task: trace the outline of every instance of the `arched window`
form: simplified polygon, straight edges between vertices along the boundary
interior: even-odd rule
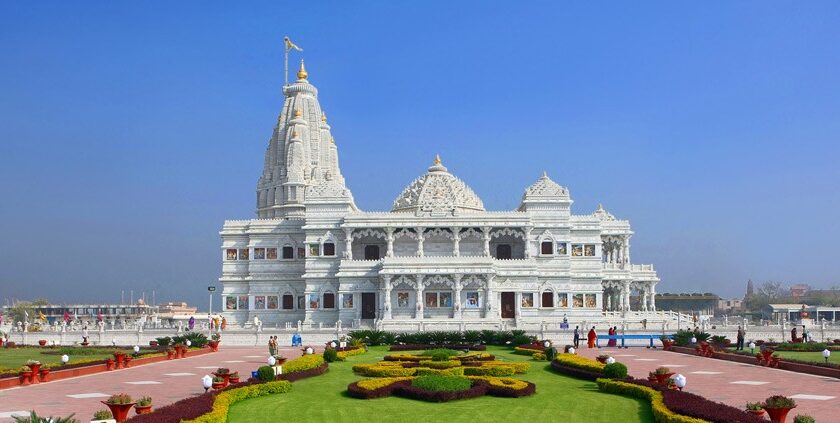
[[[543,308],[553,308],[554,306],[554,296],[552,292],[548,290],[547,290],[542,293],[542,304],[541,304]]]
[[[511,245],[507,244],[499,244],[496,249],[496,259],[512,259],[512,250]]]
[[[335,244],[332,242],[325,242],[323,245],[323,255],[326,256],[334,256],[335,254]]]
[[[323,296],[323,308],[326,309],[334,309],[335,307],[335,294],[333,293],[324,293]]]
[[[541,242],[541,254],[544,255],[553,255],[554,251],[554,243],[551,241],[545,241]]]
[[[286,245],[288,246],[283,246],[282,251],[282,258],[285,259],[293,259],[294,257],[294,248],[291,246]]]
[[[379,246],[375,245],[366,245],[364,248],[364,256],[365,260],[380,260],[380,253]]]
[[[292,294],[288,293],[287,293],[283,295],[282,300],[282,308],[285,310],[292,310],[293,308],[294,298]]]

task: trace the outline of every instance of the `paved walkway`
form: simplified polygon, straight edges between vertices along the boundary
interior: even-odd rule
[[[250,377],[250,373],[266,362],[268,355],[267,347],[226,347],[222,343],[219,352],[181,359],[165,361],[130,368],[61,380],[24,387],[0,390],[0,422],[12,421],[11,415],[34,409],[40,415],[65,417],[73,413],[79,421],[89,421],[95,411],[108,408],[99,401],[117,393],[127,393],[136,398],[147,395],[151,396],[155,407],[160,407],[192,395],[203,393],[201,378],[219,367],[226,367],[239,372],[243,380]],[[282,348],[279,352],[288,358],[295,358],[301,354],[300,348]]]
[[[584,346],[577,351],[587,357],[593,358],[600,354],[608,354],[626,365],[631,375],[638,378],[647,378],[649,372],[660,366],[668,367],[674,372],[686,376],[687,380],[686,391],[698,394],[712,400],[743,409],[746,402],[759,402],[771,395],[778,394],[794,398],[799,406],[790,413],[789,422],[797,414],[809,414],[819,422],[838,421],[836,400],[840,393],[840,379],[811,375],[752,365],[677,353],[636,347],[627,349],[610,348],[588,349]]]

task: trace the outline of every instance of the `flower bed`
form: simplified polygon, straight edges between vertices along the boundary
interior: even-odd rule
[[[585,357],[572,354],[564,353],[557,355],[551,363],[552,369],[558,372],[582,379],[593,380],[604,377],[604,372],[605,364]]]
[[[399,351],[406,351],[425,350],[442,347],[441,345],[431,344],[396,344],[390,346],[390,351],[398,352]],[[444,347],[457,350],[486,351],[486,345],[478,344],[445,344]]]
[[[395,377],[364,380],[351,383],[348,387],[348,394],[354,398],[367,399],[379,398],[392,395],[435,402],[441,402],[478,397],[487,394],[502,397],[519,397],[535,394],[536,388],[533,383],[510,378],[476,377],[467,378],[471,383],[470,389],[455,391],[432,391],[412,386],[413,377]]]
[[[434,358],[430,355],[426,355],[425,352],[420,354],[413,354],[403,353],[387,355],[384,358],[385,361],[410,362],[415,362],[428,361]],[[457,360],[462,362],[475,361],[488,361],[495,360],[495,356],[491,354],[479,352],[471,352],[466,354],[452,355],[448,357],[451,360]]]
[[[678,414],[672,411],[665,406],[662,394],[661,392],[652,388],[625,382],[606,379],[597,379],[596,382],[600,391],[647,400],[651,404],[651,408],[656,422],[669,423],[709,423],[709,421]]]
[[[340,361],[345,361],[349,357],[363,354],[368,351],[363,347],[349,347],[344,349],[339,349],[337,352],[337,359]]]
[[[353,366],[353,371],[359,375],[371,377],[404,377],[427,374],[455,374],[475,376],[510,376],[517,373],[526,373],[531,365],[525,362],[480,361],[475,363],[461,362],[454,360],[441,362],[427,361],[416,362],[388,361],[383,361],[376,363],[357,364]],[[436,363],[446,363],[444,366]]]

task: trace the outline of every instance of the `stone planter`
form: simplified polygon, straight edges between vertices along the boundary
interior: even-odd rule
[[[660,374],[655,374],[656,379],[658,384],[663,384],[663,385],[667,384],[667,380],[671,378],[675,373],[671,372],[670,373]]]
[[[152,405],[143,406],[139,405],[135,405],[134,408],[135,408],[135,412],[137,415],[146,414],[150,414],[152,411]]]
[[[756,416],[760,417],[764,415],[765,414],[765,410],[761,409],[757,410],[745,410],[748,412]]]
[[[223,387],[227,387],[230,382],[230,373],[221,374],[217,373],[213,373],[214,376],[221,378],[224,380],[223,385]]]
[[[125,356],[123,362],[124,360],[124,367],[126,368],[130,367],[130,362],[132,361],[132,357],[130,356]]]
[[[212,340],[208,342],[208,344],[212,352],[218,352],[219,344],[220,342],[218,341]]]
[[[784,423],[789,412],[793,408],[764,408],[767,412],[770,419],[771,423]]]
[[[106,361],[106,370],[114,370],[115,364],[114,360],[110,358],[109,357]]]
[[[35,364],[31,365],[28,366],[31,370],[29,380],[30,383],[39,383],[39,381],[37,377],[38,375],[40,370],[41,364]]]
[[[229,379],[229,383],[234,384],[236,384],[240,383],[240,377],[238,376],[231,376]]]
[[[124,360],[126,356],[123,354],[114,354],[115,360],[115,368],[119,369],[123,367]]]
[[[213,382],[212,384],[212,388],[215,390],[219,390],[225,387],[224,382]]]
[[[20,372],[21,385],[27,385],[31,384],[31,382],[33,375],[32,371],[30,370],[31,371],[26,371]]]
[[[50,371],[50,369],[44,368],[45,369],[40,369],[39,373],[40,381],[43,382],[47,382],[49,377]]]
[[[174,351],[167,350],[167,358],[168,360],[172,360],[175,358],[176,354],[176,352]]]
[[[100,401],[107,406],[108,406],[116,422],[120,423],[126,420],[131,409],[136,403],[120,404],[112,404],[105,401]]]

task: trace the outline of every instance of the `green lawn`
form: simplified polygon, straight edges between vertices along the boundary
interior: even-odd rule
[[[808,352],[786,351],[776,351],[776,354],[784,359],[785,358],[822,363],[825,362],[821,352]],[[831,356],[829,358],[829,363],[840,364],[840,351],[833,351]]]
[[[552,372],[546,362],[536,362],[525,356],[512,354],[508,348],[492,348],[487,349],[501,360],[530,361],[533,365],[528,373],[516,376],[537,384],[537,394],[521,398],[501,398],[488,396],[445,403],[432,403],[395,397],[367,400],[354,399],[346,395],[346,385],[362,378],[352,373],[351,367],[355,363],[380,361],[387,352],[386,347],[376,347],[366,354],[352,357],[346,362],[331,362],[329,372],[324,375],[295,382],[290,393],[257,398],[235,404],[230,411],[229,418],[231,422],[281,421],[308,422],[362,422],[367,421],[386,422],[433,421],[464,422],[527,421],[614,422],[653,422],[650,405],[643,401],[598,392],[595,383],[572,378]]]
[[[113,348],[93,348],[71,347],[65,349],[58,347],[53,348],[49,347],[45,348],[37,347],[20,347],[16,348],[0,348],[0,373],[3,373],[3,369],[15,371],[26,363],[30,359],[39,361],[45,365],[56,365],[61,364],[61,352],[64,351],[69,353],[71,365],[75,360],[100,360],[112,357]],[[152,351],[146,349],[141,349],[141,354],[147,353]],[[130,348],[122,348],[123,351],[132,352]]]

